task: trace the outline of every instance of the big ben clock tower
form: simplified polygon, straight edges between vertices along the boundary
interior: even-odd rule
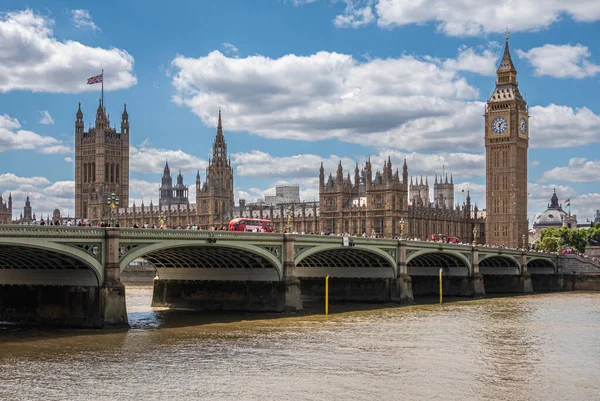
[[[492,245],[503,245],[513,248],[522,247],[528,236],[527,211],[527,156],[529,136],[529,117],[526,103],[518,90],[517,73],[510,55],[507,30],[504,54],[498,69],[496,87],[492,95],[487,102],[485,117],[486,177],[486,242]]]

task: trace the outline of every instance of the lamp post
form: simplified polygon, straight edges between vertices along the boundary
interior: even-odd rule
[[[523,249],[527,248],[526,247],[526,235],[524,234],[522,234],[522,237]]]
[[[404,238],[403,231],[404,233],[404,227],[405,223],[403,219],[402,218],[399,222],[400,236],[400,240],[403,240]]]
[[[160,227],[162,228],[164,226],[165,216],[163,212],[161,211],[159,215],[159,219]]]
[[[473,245],[476,245],[477,243],[477,227],[475,226],[473,230],[473,235],[474,239],[473,240]]]
[[[287,211],[287,215],[286,230],[285,228],[286,233],[291,233],[291,226],[292,216],[292,212],[291,208],[288,208]]]
[[[109,205],[111,212],[111,226],[114,227],[115,225],[115,218],[116,210],[120,203],[118,198],[115,194],[114,191],[107,200],[107,204]]]

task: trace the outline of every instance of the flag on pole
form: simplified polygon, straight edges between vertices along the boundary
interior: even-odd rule
[[[88,78],[87,83],[89,85],[99,83],[103,83],[103,74],[99,74],[101,75],[98,75]]]
[[[570,202],[565,206],[568,207],[570,208]]]
[[[564,203],[570,203],[570,198],[569,198],[565,200],[564,199]]]

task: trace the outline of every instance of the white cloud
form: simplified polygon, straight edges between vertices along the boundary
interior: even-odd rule
[[[540,161],[534,160],[535,161],[531,161],[530,165],[532,166],[530,167],[538,167],[540,165]]]
[[[79,9],[71,10],[71,18],[73,23],[77,28],[84,29],[89,29],[95,32],[100,32],[101,30],[94,22],[91,17],[90,12],[87,10]]]
[[[147,142],[143,142],[139,147],[130,147],[130,170],[145,173],[162,173],[165,165],[165,161],[168,161],[172,173],[181,170],[188,173],[192,172],[194,173],[198,170],[203,171],[208,164],[205,160],[189,154],[181,150],[159,149],[151,147]]]
[[[35,150],[39,153],[49,154],[64,153],[72,152],[71,148],[65,145],[60,141],[53,137],[40,135],[34,132],[20,129],[21,125],[17,119],[4,114],[0,116],[0,152],[11,150],[23,150],[21,149]]]
[[[334,18],[333,22],[336,27],[343,28],[349,27],[354,28],[358,28],[371,23],[375,20],[372,8],[372,1],[368,1],[364,7],[360,7],[364,2],[353,0],[344,0],[346,7],[343,15],[338,15]]]
[[[571,158],[568,163],[568,166],[562,167],[555,167],[543,173],[538,181],[542,182],[546,182],[550,180],[576,182],[600,182],[600,160],[591,161],[586,158]]]
[[[538,0],[528,0],[514,1],[510,0],[496,1],[450,0],[330,0],[331,4],[342,2],[346,5],[344,11],[334,19],[334,24],[339,27],[359,27],[376,20],[379,27],[386,28],[414,24],[420,25],[430,23],[436,24],[437,30],[451,36],[476,36],[488,33],[502,33],[508,25],[512,31],[536,31],[547,27],[566,16],[580,22],[592,22],[600,19],[600,8],[597,4],[597,0],[576,0],[568,2],[561,0],[545,0],[541,6]],[[296,6],[314,2],[317,0],[290,0]],[[362,17],[361,12],[370,16]]]
[[[535,106],[528,108],[531,116],[530,123],[530,146],[538,148],[565,148],[588,145],[600,142],[600,116],[585,107],[574,109],[568,106],[562,106],[551,104],[547,106]]]
[[[49,125],[53,124],[55,123],[52,117],[48,111],[49,110],[44,110],[40,112],[41,116],[40,120],[39,121],[40,124]]]
[[[50,182],[44,177],[34,176],[36,177],[20,177],[15,175],[11,173],[0,174],[0,187],[4,187],[26,185],[31,185],[35,186],[48,185]]]
[[[23,210],[22,208],[27,197],[29,196],[33,211],[38,219],[51,215],[55,208],[60,209],[62,214],[66,216],[68,212],[72,216],[74,212],[74,181],[59,181],[52,183],[45,177],[21,177],[11,173],[0,174],[0,192],[6,198],[10,192],[13,199],[13,217],[16,219]]]
[[[403,148],[413,150],[482,149],[483,103],[470,100],[478,97],[478,90],[457,74],[454,65],[451,70],[433,62],[405,55],[395,59],[374,59],[361,64],[351,56],[337,53],[321,52],[308,56],[287,55],[277,59],[258,56],[237,59],[227,57],[216,50],[204,57],[196,58],[176,57],[172,64],[177,71],[172,82],[177,91],[173,99],[177,103],[188,107],[208,125],[216,125],[215,104],[222,105],[224,127],[230,130],[244,130],[269,138],[280,138],[312,141],[335,138],[349,142],[370,143],[375,146]]]
[[[224,53],[232,56],[236,58],[237,58],[239,54],[239,49],[231,43],[225,42],[223,43],[222,44],[222,48],[224,49]]]
[[[98,47],[89,47],[75,41],[60,41],[53,36],[52,20],[36,14],[30,9],[24,11],[4,13],[0,14],[0,93],[15,90],[28,90],[35,92],[72,93],[99,90],[93,85],[87,85],[87,78],[100,73],[101,69],[105,68],[105,90],[113,90],[127,88],[136,84],[137,80],[133,73],[134,58],[124,50],[116,48],[105,49]]]
[[[64,161],[68,163],[73,163],[74,161],[72,157],[66,157],[65,156]]]
[[[49,195],[66,198],[74,198],[75,194],[75,181],[58,181],[45,188],[45,192]]]
[[[533,67],[535,76],[541,76],[545,75],[557,78],[583,78],[593,76],[600,72],[600,66],[589,61],[591,54],[588,48],[580,44],[574,45],[557,45],[547,44],[541,47],[533,48],[527,51],[517,50],[518,56],[527,60]]]
[[[331,173],[335,175],[339,162],[342,162],[344,174],[350,173],[353,180],[356,163],[362,170],[366,158],[355,160],[351,158],[332,155],[324,158],[313,154],[305,154],[283,157],[276,157],[261,151],[255,150],[247,153],[238,153],[232,154],[232,162],[236,167],[236,175],[254,177],[277,177],[290,181],[301,179],[311,179],[317,180],[321,162],[323,162],[326,177]],[[382,152],[369,156],[373,167],[373,175],[390,158],[394,167],[399,169],[399,173],[402,174],[403,160],[407,160],[409,176],[430,176],[432,184],[435,173],[441,175],[444,170],[455,179],[460,179],[483,176],[485,166],[485,155],[464,153],[444,153],[432,154],[406,153],[392,150]]]
[[[535,31],[549,26],[560,19],[564,14],[577,21],[592,22],[600,19],[600,9],[596,0],[581,0],[568,2],[561,0],[544,0],[543,5],[537,0],[505,1],[441,0],[379,0],[375,6],[378,19],[378,25],[386,28],[411,24],[422,24],[432,22],[436,24],[438,30],[448,35],[457,36],[475,36],[487,33],[502,33],[508,25],[512,31]]]
[[[473,48],[462,46],[459,50],[458,57],[455,59],[448,59],[443,62],[444,67],[449,70],[463,71],[467,71],[487,76],[495,76],[498,62],[498,55],[490,49],[484,49],[479,55]]]

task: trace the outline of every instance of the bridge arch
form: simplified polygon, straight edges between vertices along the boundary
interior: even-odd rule
[[[82,250],[61,243],[53,242],[37,241],[33,244],[13,243],[0,240],[0,282],[4,284],[27,285],[66,285],[99,287],[103,284],[104,270],[102,264],[96,258]],[[100,248],[98,258],[102,257]]]
[[[499,254],[501,255],[495,255],[493,254],[480,257],[479,262],[479,269],[481,274],[486,275],[520,275],[522,272],[522,267],[520,262],[515,256]]]
[[[552,260],[545,258],[531,258],[527,263],[527,269],[530,274],[557,274],[557,268],[556,264]]]
[[[469,259],[463,254],[458,252],[443,250],[436,250],[434,251],[427,249],[413,253],[407,257],[407,267],[409,276],[418,275],[439,275],[439,268],[445,268],[448,275],[457,276],[469,276],[472,270],[471,263]]]
[[[283,251],[280,246],[272,246],[273,253],[264,248],[249,244],[243,243],[219,240],[217,244],[182,240],[171,241],[167,240],[150,244],[141,244],[125,254],[121,259],[119,263],[121,271],[125,269],[129,263],[138,258],[148,260],[156,269],[160,279],[246,281],[281,281],[283,276],[283,269],[281,260]]]
[[[335,244],[324,244],[307,249],[295,257],[295,276],[300,277],[323,277],[327,275],[340,277],[396,278],[397,264],[395,257],[379,248],[360,245],[346,247]]]

